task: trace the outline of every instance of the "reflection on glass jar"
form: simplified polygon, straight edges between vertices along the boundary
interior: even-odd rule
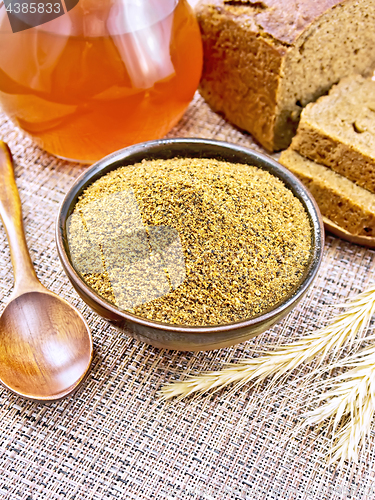
[[[198,24],[192,11],[186,0],[79,0],[78,4],[66,14],[39,26],[13,33],[4,4],[0,8],[0,104],[9,117],[43,148],[61,157],[91,163],[115,150],[135,143],[162,137],[177,123],[193,96],[199,81],[202,65],[202,49]]]

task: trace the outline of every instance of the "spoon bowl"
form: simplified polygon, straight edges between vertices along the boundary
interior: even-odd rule
[[[85,323],[76,310],[68,303],[47,291],[35,291],[25,293],[11,301],[7,306],[0,318],[0,379],[7,388],[23,396],[39,400],[61,398],[68,394],[77,386],[91,361],[91,347]]]
[[[0,317],[0,381],[2,385],[18,395],[37,401],[51,401],[63,398],[76,389],[84,378],[90,366],[93,352],[92,338],[87,323],[81,314],[66,301],[45,288],[37,278],[29,255],[23,230],[21,205],[14,177],[11,155],[7,145],[0,140],[0,214],[7,232],[15,278],[15,288],[10,300]]]

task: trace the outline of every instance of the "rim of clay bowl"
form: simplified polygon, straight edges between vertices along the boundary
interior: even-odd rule
[[[136,144],[110,154],[94,164],[76,180],[67,193],[60,207],[56,227],[56,240],[59,257],[66,273],[75,288],[82,292],[88,305],[95,304],[103,312],[102,316],[111,321],[125,321],[169,333],[178,332],[186,334],[191,333],[214,334],[251,328],[270,320],[295,306],[313,282],[322,260],[324,241],[324,226],[318,206],[308,190],[297,177],[269,156],[245,147],[225,142],[208,139],[192,138],[178,138],[157,140]],[[74,269],[70,260],[66,231],[66,222],[83,190],[100,177],[117,168],[139,162],[143,159],[166,159],[176,157],[194,157],[220,159],[228,162],[250,164],[268,171],[283,181],[284,183],[303,204],[310,219],[312,230],[312,245],[310,261],[299,284],[296,288],[281,301],[267,311],[247,319],[219,325],[197,326],[189,326],[165,323],[147,319],[133,314],[117,307],[98,295],[79,275]]]

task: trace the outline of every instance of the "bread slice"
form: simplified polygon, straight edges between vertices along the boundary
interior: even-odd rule
[[[289,148],[281,154],[280,163],[294,173],[308,188],[317,202],[322,214],[333,222],[353,235],[371,236],[375,236],[375,195],[367,190],[361,187],[330,169],[311,160],[305,158],[295,151]]]
[[[375,66],[375,0],[238,0],[201,0],[196,9],[202,35],[204,54],[204,66],[200,89],[201,93],[213,109],[224,114],[227,119],[239,127],[248,131],[268,150],[279,150],[288,147],[296,130],[302,108],[328,91],[330,87],[344,77],[356,73],[370,77]]]
[[[370,79],[365,79],[358,75],[344,79],[330,91],[329,95],[322,97],[315,103],[308,104],[302,113],[296,136],[293,139],[291,147],[304,156],[327,166],[361,186],[375,193],[375,82]]]

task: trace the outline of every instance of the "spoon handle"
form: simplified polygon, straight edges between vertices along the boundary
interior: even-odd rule
[[[15,279],[15,289],[14,293],[18,295],[30,290],[34,290],[38,285],[42,286],[38,280],[31,260],[26,241],[23,224],[21,203],[14,176],[13,162],[11,153],[6,143],[0,140],[0,215],[7,233]]]

